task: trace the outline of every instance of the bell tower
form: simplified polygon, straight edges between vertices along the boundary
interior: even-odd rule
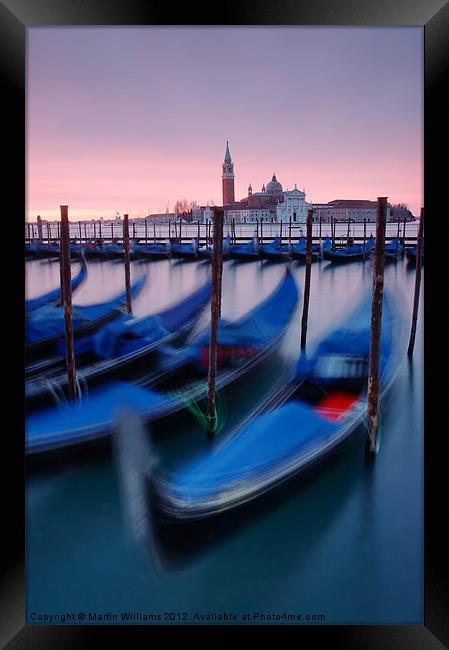
[[[224,161],[222,167],[222,188],[223,206],[231,204],[235,202],[234,181],[234,166],[232,162],[229,150],[229,143],[227,143],[226,151]]]

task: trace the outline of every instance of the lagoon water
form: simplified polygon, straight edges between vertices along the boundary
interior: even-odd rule
[[[363,432],[343,451],[305,478],[293,480],[279,495],[260,500],[247,516],[241,516],[227,530],[219,529],[192,552],[187,547],[181,566],[161,569],[149,541],[136,539],[129,524],[115,455],[108,452],[69,459],[27,473],[27,621],[36,622],[35,615],[77,613],[103,615],[104,621],[124,623],[122,612],[153,615],[152,623],[199,623],[194,614],[233,613],[239,618],[234,623],[298,623],[281,615],[303,615],[302,623],[355,624],[418,624],[423,622],[423,296],[413,360],[406,357],[415,277],[406,260],[401,259],[385,268],[385,286],[399,299],[406,330],[400,342],[404,352],[391,393],[382,406],[381,446],[374,464],[365,461]],[[362,291],[371,291],[372,261],[336,266],[324,260],[313,264],[309,313],[308,348],[353,305]],[[185,296],[208,276],[209,263],[165,260],[148,263],[132,262],[132,277],[147,272],[149,281],[133,305],[137,317],[155,311]],[[284,273],[283,265],[258,261],[240,264],[227,260],[224,264],[222,315],[232,320],[244,314],[274,289]],[[218,436],[224,436],[250,411],[299,356],[302,291],[297,313],[283,343],[283,361],[274,380],[252,387],[237,405],[227,404],[227,421]],[[73,295],[74,305],[100,302],[123,290],[124,280],[123,262],[88,262],[88,279]],[[193,425],[154,442],[158,454],[167,466],[192,457],[209,444],[203,430]],[[27,296],[31,298],[58,285],[59,263],[35,260],[26,262]],[[303,290],[305,265],[292,263],[292,272]],[[303,618],[309,615],[324,615],[326,619]],[[132,622],[148,622],[139,615]],[[207,324],[207,310],[200,325]]]

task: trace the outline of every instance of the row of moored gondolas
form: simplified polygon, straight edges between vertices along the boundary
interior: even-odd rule
[[[291,259],[306,261],[307,241],[303,235],[295,242],[283,243],[279,236],[269,243],[260,243],[257,237],[245,243],[233,243],[230,234],[223,241],[223,258],[244,261],[263,259],[271,261],[285,261]],[[156,260],[174,258],[190,260],[211,260],[214,245],[201,245],[199,238],[193,238],[191,242],[184,243],[170,240],[163,242],[141,243],[136,239],[130,240],[130,259]],[[371,235],[363,244],[346,246],[340,244],[332,251],[332,240],[328,238],[312,245],[312,260],[325,259],[336,262],[356,261],[365,258],[373,252],[375,243],[374,239]],[[71,255],[75,257],[82,254],[89,259],[119,259],[124,257],[124,245],[117,240],[107,243],[97,239],[87,243],[71,243]],[[59,243],[46,243],[39,241],[26,245],[26,257],[36,257],[59,256]],[[403,245],[399,239],[393,239],[385,247],[386,258],[390,260],[397,259],[403,252]],[[416,246],[407,249],[406,254],[409,259],[416,257]]]
[[[339,449],[359,429],[365,418],[370,344],[371,294],[369,282],[358,298],[352,297],[343,308],[340,323],[336,319],[308,355],[297,353],[296,361],[281,382],[267,380],[273,372],[279,376],[280,346],[297,312],[301,291],[288,265],[272,293],[237,320],[219,319],[217,351],[218,371],[216,387],[219,399],[214,443],[207,450],[170,472],[139,452],[134,464],[142,469],[152,515],[169,528],[225,513],[251,501]],[[125,292],[104,303],[76,306],[76,289],[88,277],[88,267],[82,255],[80,268],[73,270],[73,325],[77,371],[77,397],[69,398],[65,361],[64,317],[58,288],[26,303],[26,405],[26,450],[29,458],[50,460],[79,448],[109,444],[121,411],[137,417],[137,434],[148,444],[151,437],[184,430],[185,422],[203,427],[207,403],[207,379],[209,356],[209,325],[196,327],[209,307],[211,287],[209,267],[205,267],[204,281],[190,294],[163,310],[137,318],[125,312]],[[387,287],[384,293],[380,363],[381,396],[389,389],[404,352],[399,333],[403,311]],[[260,406],[240,425],[227,432],[226,409],[220,410],[223,403],[231,405],[250,387],[260,387]],[[292,251],[276,241],[256,249],[281,255],[292,255]],[[360,246],[347,247],[346,256],[372,253],[375,241],[370,237],[362,251]],[[131,286],[134,299],[151,278],[141,273]],[[325,239],[321,251],[314,246],[314,255],[332,258],[331,241]],[[122,441],[132,455],[141,446],[133,444],[130,430]],[[229,237],[225,239],[224,252],[228,257],[236,254]],[[248,254],[255,242],[235,246]],[[399,241],[393,240],[391,254],[401,253]],[[297,243],[300,255],[305,251],[304,238]]]

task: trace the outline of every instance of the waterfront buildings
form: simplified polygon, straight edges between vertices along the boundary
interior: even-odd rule
[[[235,177],[234,168],[229,149],[229,143],[227,142],[225,156],[222,168],[222,196],[226,222],[234,220],[241,223],[258,221],[263,222],[288,222],[291,218],[292,223],[305,223],[308,205],[305,200],[305,192],[298,189],[296,183],[294,189],[289,191],[283,189],[274,172],[271,181],[263,184],[260,192],[254,192],[250,182],[247,196],[236,202],[234,183]]]
[[[316,222],[329,223],[333,220],[340,221],[347,221],[362,222],[366,219],[367,223],[376,221],[377,201],[353,199],[337,199],[324,204],[311,204],[314,209],[313,221]],[[410,221],[414,220],[412,213],[404,206],[393,206],[388,203],[387,210],[387,221],[391,222],[404,221]]]

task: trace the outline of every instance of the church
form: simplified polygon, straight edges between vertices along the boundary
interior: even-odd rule
[[[272,223],[289,222],[302,224],[306,223],[307,210],[309,206],[305,200],[305,191],[298,190],[296,184],[294,190],[284,191],[282,185],[273,173],[271,181],[262,185],[260,192],[253,192],[251,184],[249,184],[247,196],[239,201],[235,201],[234,179],[235,180],[234,168],[229,149],[229,143],[227,142],[225,157],[222,166],[222,196],[225,221],[229,222],[233,220],[242,223],[251,223],[257,220]]]

